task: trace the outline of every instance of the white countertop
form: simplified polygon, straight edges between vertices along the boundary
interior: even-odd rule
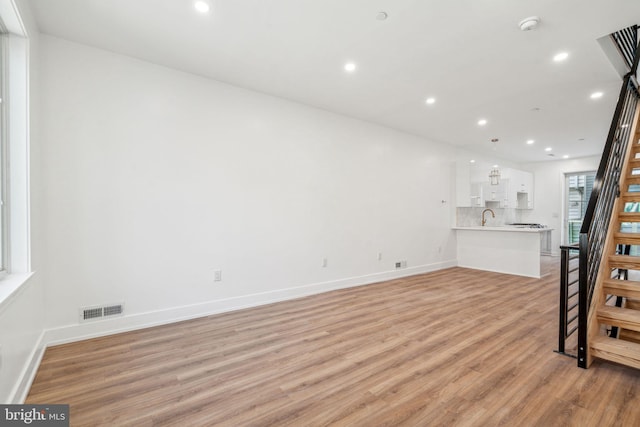
[[[452,229],[457,230],[482,231],[512,232],[535,233],[540,233],[552,231],[554,229],[548,228],[530,228],[526,227],[504,226],[495,227],[489,226],[469,226],[465,227],[452,227]]]

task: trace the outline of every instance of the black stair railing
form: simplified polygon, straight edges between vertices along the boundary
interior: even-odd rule
[[[612,34],[611,36],[621,55],[630,69],[632,68],[635,60],[634,54],[636,47],[638,44],[638,26],[634,25]]]
[[[575,245],[561,246],[561,263],[560,286],[559,313],[558,353],[573,357],[577,356],[577,345],[575,332],[578,330],[578,314],[579,306],[578,302],[579,286],[579,247],[576,243]]]
[[[596,176],[593,189],[580,232],[579,245],[579,297],[578,320],[578,367],[587,368],[588,336],[587,328],[589,311],[602,256],[606,237],[614,203],[619,194],[619,179],[632,127],[631,123],[638,104],[638,90],[635,75],[640,57],[640,48],[637,37],[638,27],[633,26],[634,35],[632,42],[633,50],[631,70],[624,78],[610,129]],[[621,51],[629,47],[617,45]]]

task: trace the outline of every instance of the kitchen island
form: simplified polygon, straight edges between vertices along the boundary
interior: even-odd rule
[[[503,273],[537,278],[541,277],[540,259],[541,253],[541,240],[553,230],[548,228],[533,228],[506,226],[498,227],[476,226],[468,227],[453,227],[457,235],[457,258],[458,266],[463,267]]]

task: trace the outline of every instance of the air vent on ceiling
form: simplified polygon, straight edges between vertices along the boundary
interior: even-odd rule
[[[99,306],[80,308],[80,321],[85,321],[94,320],[106,317],[111,317],[115,316],[122,315],[124,310],[123,304],[112,304],[104,306]]]

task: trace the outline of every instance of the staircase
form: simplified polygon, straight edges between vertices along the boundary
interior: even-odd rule
[[[577,317],[577,358],[579,367],[588,368],[595,358],[620,363],[640,370],[640,91],[638,66],[640,61],[640,26],[633,25],[598,41],[603,45],[614,46],[604,51],[615,52],[624,58],[624,63],[620,71],[626,70],[615,111],[580,232],[579,244],[578,291],[569,295],[578,297],[577,314],[569,318],[567,307],[569,286],[576,283],[568,280],[568,268],[561,283],[559,343],[559,351],[563,349],[568,332],[568,323]]]
[[[588,320],[588,348],[586,366],[590,365],[594,358],[607,360],[640,369],[640,108],[636,108],[626,154],[620,173],[619,184],[620,195],[615,200],[592,298]],[[620,307],[613,304],[615,300],[624,302]]]

